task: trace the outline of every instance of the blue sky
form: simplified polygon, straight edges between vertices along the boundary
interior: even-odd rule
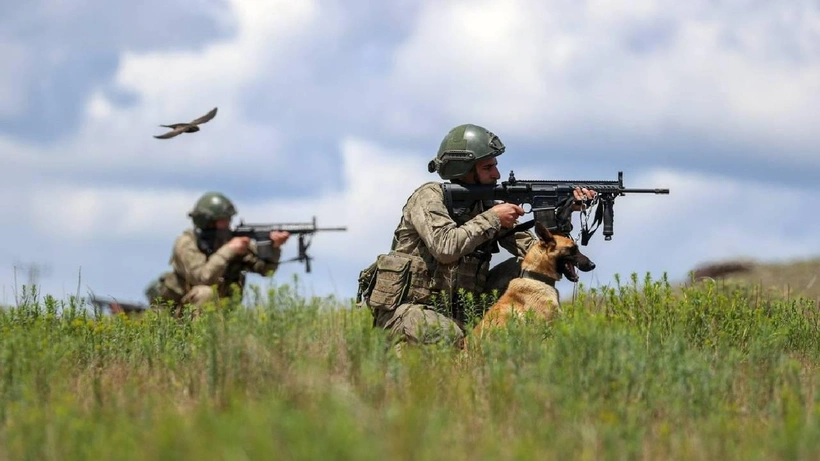
[[[512,168],[518,178],[614,179],[620,169],[629,187],[670,187],[670,196],[622,197],[616,202],[615,235],[608,243],[597,235],[585,251],[599,267],[580,280],[587,285],[610,283],[614,273],[667,273],[676,280],[701,262],[740,256],[769,261],[818,256],[820,219],[807,212],[820,189],[820,7],[817,2],[704,1],[454,1],[190,0],[121,4],[93,0],[68,3],[32,0],[21,6],[0,6],[0,156],[4,205],[0,273],[1,301],[13,302],[16,266],[18,291],[30,264],[42,265],[42,290],[61,298],[78,290],[140,301],[145,284],[166,268],[173,240],[189,223],[185,215],[202,192],[219,189],[234,200],[241,216],[250,221],[306,221],[316,214],[320,225],[347,225],[348,233],[319,234],[313,241],[314,271],[309,275],[297,264],[284,265],[272,282],[285,283],[298,273],[306,293],[354,296],[357,273],[388,248],[403,203],[415,187],[436,177],[425,170],[445,132],[459,123],[477,123],[497,133],[508,147],[499,164],[504,175]],[[190,120],[217,106],[220,114],[198,133],[159,142],[159,124]],[[286,246],[284,258],[295,256],[296,239]],[[572,291],[569,282],[560,282],[559,290]]]

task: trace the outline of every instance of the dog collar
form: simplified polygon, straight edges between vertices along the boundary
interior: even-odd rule
[[[544,274],[539,273],[525,270],[521,270],[521,278],[527,278],[539,281],[551,286],[555,286],[554,285],[556,281],[555,279]]]

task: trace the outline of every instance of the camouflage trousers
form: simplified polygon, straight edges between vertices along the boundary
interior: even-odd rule
[[[200,315],[202,306],[217,299],[213,290],[210,286],[202,285],[198,285],[191,287],[180,299],[169,290],[164,288],[161,280],[155,280],[146,288],[145,294],[150,306],[154,304],[158,298],[170,303],[171,312],[174,317],[182,318],[184,313],[184,306],[189,305],[194,306],[191,310],[192,316],[196,317]]]
[[[375,310],[374,315],[374,327],[382,328],[388,331],[389,338],[394,342],[404,342],[422,344],[444,343],[456,345],[465,337],[464,325],[460,321],[436,310],[431,306],[419,304],[402,304],[392,310]],[[497,265],[489,271],[485,293],[492,294],[495,289],[499,297],[503,294],[511,280],[519,276],[522,258],[512,257]]]
[[[198,318],[202,313],[202,307],[207,303],[217,301],[217,296],[212,287],[205,285],[197,285],[192,287],[183,297],[179,305],[176,306],[173,312],[173,316],[180,318],[184,315],[185,310],[184,306],[192,306],[189,310],[192,318]]]

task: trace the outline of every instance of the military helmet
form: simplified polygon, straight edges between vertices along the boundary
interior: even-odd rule
[[[470,172],[477,162],[483,159],[500,155],[505,151],[505,146],[497,136],[485,128],[472,124],[464,124],[451,129],[442,141],[436,157],[427,164],[429,173],[437,172],[442,179],[452,179],[460,177]]]
[[[206,228],[214,221],[220,219],[230,219],[237,213],[236,209],[231,201],[224,195],[218,192],[207,192],[197,201],[193,209],[189,214],[197,228]]]

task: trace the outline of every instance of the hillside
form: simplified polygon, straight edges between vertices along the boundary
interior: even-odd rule
[[[762,287],[769,293],[778,294],[792,298],[799,296],[820,301],[820,256],[807,259],[778,262],[762,262],[751,260],[728,260],[705,263],[693,269],[694,281],[710,278],[728,285],[740,285]]]

